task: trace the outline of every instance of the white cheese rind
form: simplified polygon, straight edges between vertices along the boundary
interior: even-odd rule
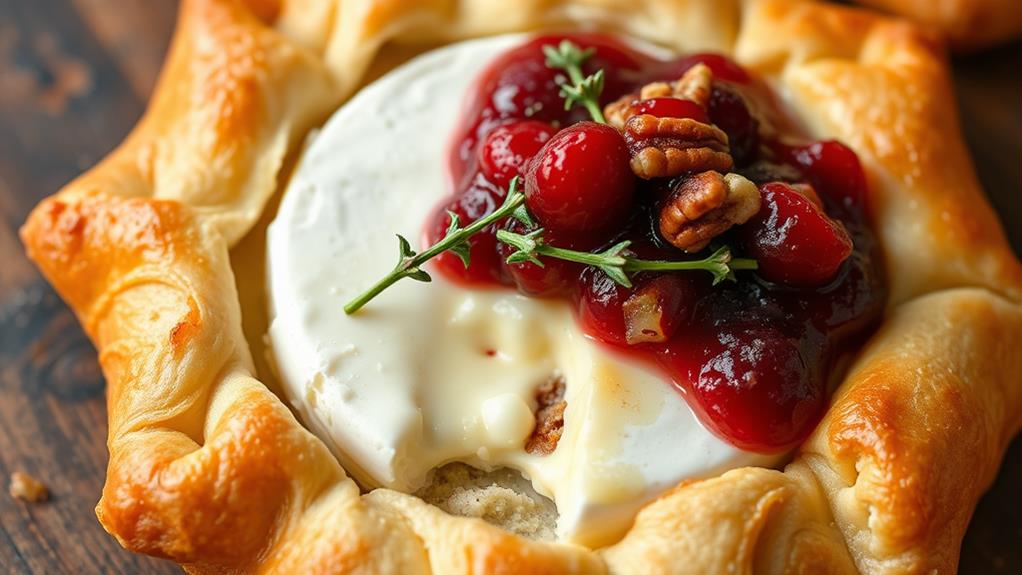
[[[509,290],[463,289],[434,274],[434,283],[398,282],[355,316],[346,316],[340,307],[389,271],[398,257],[395,232],[417,242],[429,214],[450,191],[446,173],[448,142],[474,78],[494,56],[522,41],[521,36],[505,36],[457,44],[422,55],[362,90],[329,121],[304,154],[268,233],[271,352],[288,396],[303,419],[363,484],[412,491],[423,485],[433,468],[454,460],[482,467],[508,466],[521,470],[541,493],[553,499],[559,511],[558,534],[562,539],[594,546],[610,542],[625,530],[639,506],[683,479],[715,475],[730,467],[771,464],[776,458],[742,451],[716,437],[701,425],[679,392],[659,375],[597,345],[582,334],[566,302],[526,298]],[[565,379],[568,405],[563,435],[554,454],[541,457],[524,452],[536,386],[556,373]]]

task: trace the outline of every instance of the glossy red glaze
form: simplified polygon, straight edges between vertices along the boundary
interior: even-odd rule
[[[690,118],[706,124],[709,120],[706,111],[693,101],[670,97],[661,97],[641,101],[631,107],[635,114],[647,114],[661,118]]]
[[[593,233],[604,231],[616,225],[619,229],[631,212],[636,181],[629,166],[630,154],[621,132],[609,126],[586,121],[569,126],[551,138],[528,166],[525,176],[524,187],[527,208],[545,228],[570,232]]]
[[[520,175],[526,162],[532,159],[557,131],[547,123],[535,121],[520,121],[498,127],[487,136],[479,148],[478,158],[480,170],[487,179],[498,187],[506,188],[514,176]]]
[[[519,291],[530,296],[547,297],[570,296],[576,288],[576,282],[584,267],[579,264],[559,259],[540,257],[543,267],[530,262],[507,263],[506,259],[516,250],[512,247],[501,242],[497,248],[506,275]],[[544,235],[545,239],[553,245],[566,248],[586,251],[599,246],[603,242],[595,237],[560,234],[549,229]],[[529,231],[522,222],[512,219],[503,224],[505,228],[516,233],[523,234]]]
[[[680,327],[688,321],[692,313],[692,308],[698,299],[696,283],[688,276],[680,274],[659,274],[647,277],[637,282],[629,296],[622,305],[628,345],[638,345],[644,343],[660,343],[671,339]]]
[[[850,148],[837,141],[830,140],[795,146],[778,145],[774,147],[775,151],[788,162],[801,168],[806,177],[814,186],[828,194],[831,198],[845,208],[856,209],[866,204],[868,188],[864,172],[858,157]]]
[[[605,85],[602,98],[604,104],[629,92],[642,81],[644,72],[653,62],[651,58],[626,46],[613,38],[595,34],[569,34],[553,36],[539,36],[505,53],[493,61],[477,80],[467,100],[462,121],[454,134],[450,164],[454,182],[458,185],[475,170],[475,151],[479,142],[496,127],[513,121],[534,120],[565,126],[589,118],[588,113],[580,107],[565,112],[558,81],[564,78],[563,71],[547,68],[542,50],[544,45],[556,45],[563,39],[570,39],[585,48],[594,47],[598,52],[584,64],[583,71],[588,74],[600,69],[605,69]]]
[[[728,135],[731,152],[737,166],[744,166],[750,162],[758,152],[759,139],[758,122],[752,115],[744,97],[737,87],[721,82],[716,82],[713,88],[708,106],[710,120]]]
[[[820,286],[830,281],[853,250],[853,244],[843,225],[829,217],[811,200],[787,184],[770,182],[761,188],[762,202],[760,212],[741,229],[744,249],[759,263],[759,274],[769,280],[787,285],[809,287]]]
[[[866,216],[867,182],[854,152],[835,142],[819,142],[796,147],[763,140],[750,109],[749,74],[722,55],[698,54],[663,63],[601,35],[570,36],[584,48],[595,47],[598,52],[586,66],[587,73],[603,67],[608,83],[602,99],[605,103],[636,90],[647,81],[676,79],[697,62],[705,62],[716,73],[707,119],[728,133],[737,167],[757,166],[765,208],[754,221],[721,237],[742,257],[753,254],[762,259],[760,275],[742,271],[737,282],[712,286],[708,273],[637,274],[630,289],[614,284],[602,271],[546,257],[543,268],[530,263],[508,264],[504,261],[513,250],[496,242],[494,226],[472,239],[472,265],[466,270],[456,256],[445,254],[432,264],[449,279],[475,286],[513,286],[527,295],[572,299],[583,333],[615,350],[659,368],[686,396],[710,429],[742,448],[772,453],[792,446],[808,434],[824,412],[829,372],[845,348],[859,339],[880,315],[886,295],[879,256]],[[639,258],[683,260],[689,257],[658,238],[654,224],[658,201],[670,189],[670,181],[626,182],[618,166],[625,165],[608,128],[576,123],[589,119],[582,108],[565,111],[556,84],[558,73],[545,67],[542,44],[557,44],[562,36],[542,36],[504,54],[483,72],[459,126],[451,152],[452,177],[457,187],[452,198],[433,215],[427,230],[427,242],[439,240],[449,221],[445,208],[458,213],[464,224],[492,212],[507,192],[504,188],[511,172],[525,165],[524,190],[528,193],[530,211],[548,228],[544,236],[550,245],[590,252],[626,238]],[[668,310],[665,341],[627,345],[624,304],[635,291],[655,285],[660,303]],[[544,144],[544,151],[522,164],[539,137],[522,135],[514,126],[528,119],[563,129]],[[647,114],[698,118],[695,106],[666,99],[644,104]],[[825,205],[822,209],[775,180],[812,183]],[[518,221],[501,222],[498,225],[523,234],[526,230]],[[608,227],[599,234],[574,231]],[[623,201],[638,186],[634,202]],[[821,287],[804,287],[807,284],[827,283]]]
[[[580,291],[578,307],[579,318],[583,331],[588,335],[605,343],[626,346],[626,334],[624,316],[621,308],[632,290],[622,287],[611,280],[602,272],[591,268],[584,271],[580,278]]]
[[[469,238],[471,265],[467,269],[455,254],[448,252],[443,253],[432,260],[431,264],[448,277],[460,283],[471,284],[505,284],[507,280],[503,273],[494,230],[487,230]],[[504,191],[489,182],[479,173],[463,192],[438,208],[433,215],[425,232],[425,243],[430,246],[443,238],[451,220],[448,212],[456,214],[463,226],[492,212],[504,198]]]
[[[747,84],[752,80],[747,71],[728,57],[713,53],[697,53],[674,60],[664,62],[654,68],[653,79],[669,81],[681,78],[685,72],[700,62],[706,65],[713,71],[715,79],[741,84]]]
[[[825,405],[824,383],[804,357],[799,338],[789,336],[767,325],[726,326],[680,332],[674,345],[661,349],[658,358],[675,380],[692,382],[687,388],[705,411],[705,415],[715,422],[719,431],[740,447],[754,450],[792,444],[802,439],[806,427],[815,423]]]

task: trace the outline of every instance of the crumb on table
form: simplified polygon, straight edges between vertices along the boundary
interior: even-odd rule
[[[15,471],[11,476],[9,488],[9,492],[12,497],[28,502],[33,503],[41,502],[48,499],[49,493],[45,485],[33,477],[21,471]]]

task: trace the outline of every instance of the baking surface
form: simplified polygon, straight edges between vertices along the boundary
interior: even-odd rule
[[[94,351],[73,316],[26,259],[16,233],[31,207],[112,150],[139,118],[154,82],[175,22],[176,0],[0,0],[0,484],[0,573],[180,573],[170,562],[127,553],[103,531],[92,512],[102,488],[107,458],[104,388]],[[1018,253],[1022,248],[1022,112],[1022,42],[954,61],[956,82],[967,138],[986,190],[1005,223]],[[1022,573],[1022,497],[1016,491],[1022,483],[1022,440],[1016,440],[990,493],[981,502],[962,547],[961,574]],[[25,504],[6,495],[6,482],[14,470],[25,470],[48,485],[52,500],[39,504]]]

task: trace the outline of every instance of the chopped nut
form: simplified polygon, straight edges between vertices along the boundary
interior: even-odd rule
[[[565,385],[563,378],[559,377],[554,377],[540,385],[536,392],[537,409],[536,416],[536,424],[525,446],[527,452],[531,454],[547,455],[553,452],[556,448],[562,433],[564,423],[563,416],[567,405],[564,399]]]
[[[625,124],[624,137],[632,155],[631,168],[638,177],[647,179],[677,176],[687,172],[701,172],[711,170],[727,172],[734,166],[729,151],[727,135],[717,127],[687,118],[659,118],[649,115],[638,115],[630,118]]]
[[[44,501],[48,498],[49,494],[46,486],[31,476],[21,471],[15,471],[11,476],[9,488],[9,492],[11,496],[31,503],[35,503]]]
[[[657,276],[634,290],[622,306],[626,331],[626,342],[630,345],[651,342],[661,342],[669,340],[688,316],[687,304],[692,293],[687,281],[674,273]]]
[[[708,171],[684,178],[660,210],[659,229],[664,238],[673,245],[688,252],[697,252],[706,247],[712,239],[735,225],[744,223],[759,211],[760,195],[756,185],[738,174],[722,175],[715,171]]]
[[[712,92],[713,76],[712,70],[705,63],[698,63],[687,71],[678,82],[674,85],[674,97],[682,98],[690,100],[700,105],[705,109],[707,107]]]

